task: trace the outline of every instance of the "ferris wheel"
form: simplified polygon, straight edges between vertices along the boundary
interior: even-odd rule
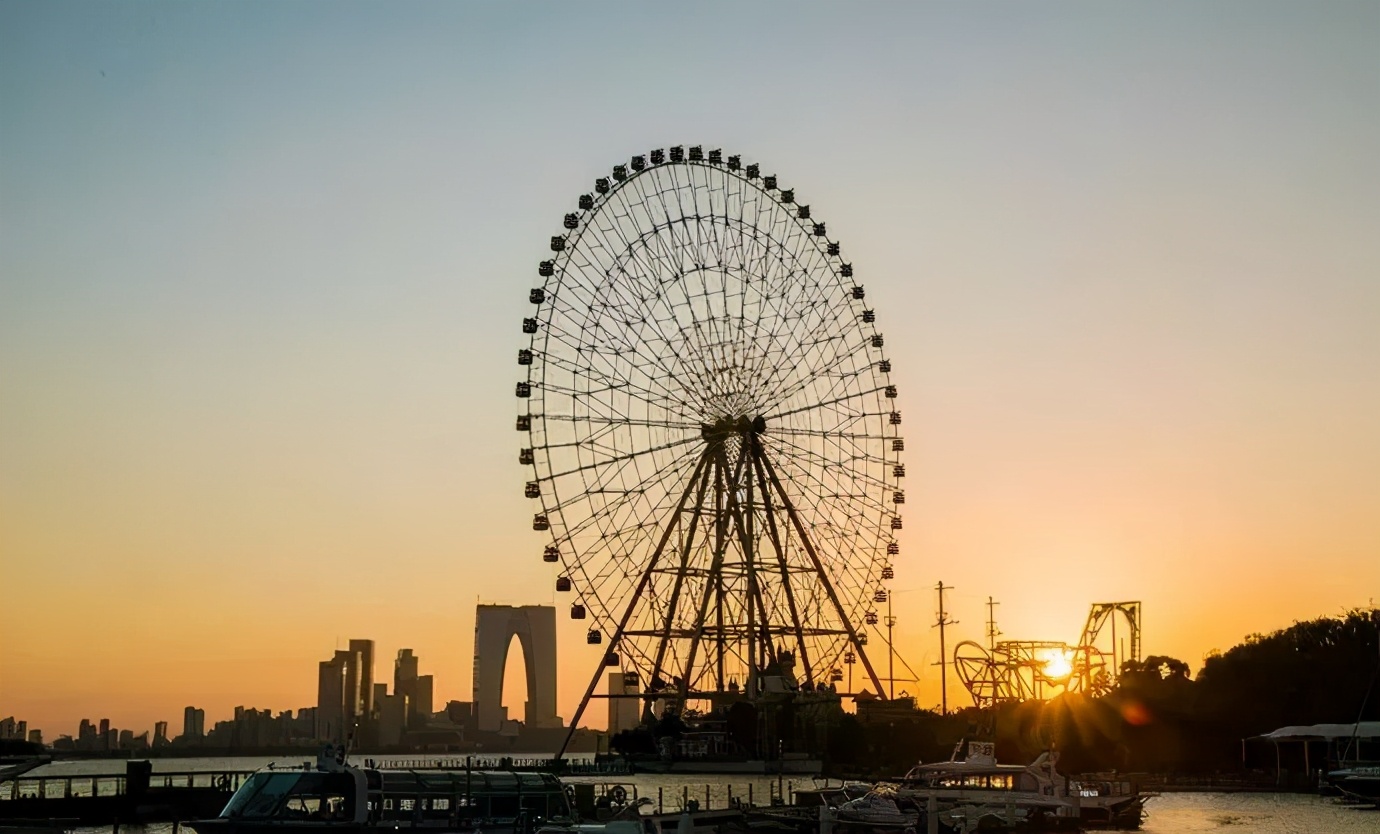
[[[633,157],[594,182],[550,242],[522,329],[531,339],[516,355],[526,377],[516,387],[522,464],[530,469],[524,494],[534,502],[532,527],[550,535],[542,558],[557,565],[556,591],[570,595],[570,617],[588,622],[588,643],[604,645],[604,663],[636,676],[641,694],[679,705],[725,693],[758,693],[769,677],[808,689],[838,683],[844,654],[855,651],[877,693],[884,691],[864,648],[893,573],[904,504],[901,417],[876,314],[839,244],[791,187],[736,157],[697,147],[672,147]],[[598,669],[571,725],[575,727],[604,670]]]

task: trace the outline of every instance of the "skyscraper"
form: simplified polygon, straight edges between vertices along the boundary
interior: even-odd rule
[[[408,728],[421,727],[432,714],[433,706],[433,679],[432,675],[418,676],[418,659],[410,649],[400,649],[395,662],[394,685],[394,694],[405,697],[406,703],[406,723]]]
[[[189,706],[184,709],[184,725],[182,735],[184,739],[198,739],[204,737],[204,710]]]
[[[317,707],[314,716],[314,734],[317,740],[341,743],[345,741],[346,699],[346,677],[349,655],[346,651],[337,650],[332,660],[320,661],[319,670]]]
[[[352,666],[346,675],[347,695],[352,699],[347,705],[347,718],[352,719],[351,727],[358,726],[369,720],[373,714],[374,698],[374,641],[365,639],[351,639],[348,645]]]
[[[372,720],[374,703],[373,657],[374,645],[372,640],[351,639],[346,650],[337,650],[332,660],[319,663],[318,696],[315,718],[315,735],[320,740],[347,744],[357,731],[364,728]]]

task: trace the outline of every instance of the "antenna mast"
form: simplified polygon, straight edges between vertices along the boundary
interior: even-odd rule
[[[944,586],[942,580],[935,586],[938,593],[938,614],[935,626],[939,628],[940,648],[940,659],[938,663],[941,668],[941,714],[947,714],[947,679],[946,675],[947,663],[945,640],[945,626],[955,624],[959,621],[949,619],[944,608],[944,591],[953,590],[953,586]]]

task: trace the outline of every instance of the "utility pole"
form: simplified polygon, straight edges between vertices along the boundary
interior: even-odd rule
[[[935,626],[939,628],[940,646],[940,659],[938,663],[941,668],[941,714],[947,714],[947,682],[946,673],[947,663],[945,637],[945,626],[955,624],[959,621],[949,619],[944,608],[944,591],[953,590],[953,586],[944,586],[941,581],[935,586],[938,593],[938,604],[939,608],[937,620]]]
[[[996,603],[990,595],[987,602],[989,613],[987,625],[987,635],[989,643],[989,651],[994,650],[995,639],[1001,633],[996,627],[994,615],[994,608],[1000,603]]]
[[[888,696],[889,700],[894,700],[894,670],[895,652],[892,631],[897,619],[892,614],[892,594],[889,593],[887,599],[888,608],[885,623],[887,627],[887,639],[889,651],[888,682],[889,691]]]

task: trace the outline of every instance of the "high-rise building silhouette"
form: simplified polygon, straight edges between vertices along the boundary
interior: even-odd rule
[[[418,659],[410,649],[400,649],[395,662],[394,681],[394,695],[405,698],[406,708],[406,726],[410,729],[423,727],[432,714],[433,706],[433,679],[432,675],[418,676]]]
[[[638,695],[640,688],[638,684],[639,679],[636,673],[610,672],[608,678],[608,723],[607,733],[611,736],[621,731],[633,729],[639,726],[641,701],[634,697],[618,697],[616,696]]]
[[[337,650],[331,660],[320,662],[319,667],[317,708],[315,714],[315,735],[320,740],[347,744],[356,732],[372,720],[374,703],[373,660],[374,645],[372,640],[351,639],[346,650]]]
[[[338,649],[331,660],[321,661],[319,665],[318,696],[315,714],[315,737],[320,741],[343,742],[345,738],[344,730],[346,711],[345,684],[349,653]]]
[[[346,716],[352,727],[357,727],[366,721],[373,715],[374,698],[374,641],[365,639],[351,639],[348,644],[351,666],[346,675],[347,693],[347,709]]]
[[[189,705],[184,710],[184,723],[182,736],[186,739],[199,739],[205,736],[205,711]]]

